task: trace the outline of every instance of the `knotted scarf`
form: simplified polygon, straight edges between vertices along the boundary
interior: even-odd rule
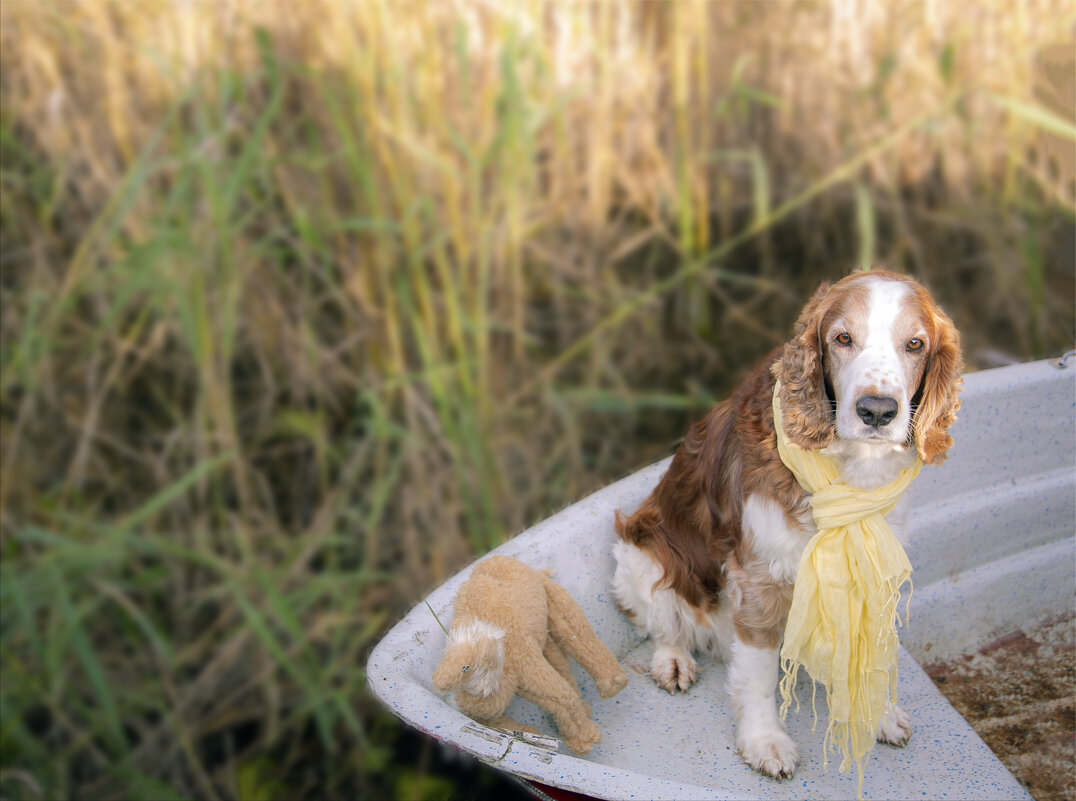
[[[782,717],[787,715],[800,666],[825,689],[830,720],[824,738],[824,756],[831,749],[841,752],[840,772],[845,772],[855,760],[862,794],[863,759],[872,749],[887,700],[896,704],[898,641],[896,629],[900,588],[910,578],[911,564],[885,519],[923,466],[919,458],[889,486],[871,490],[854,489],[841,480],[837,461],[820,451],[804,450],[788,440],[783,429],[778,384],[773,395],[773,413],[779,456],[810,497],[817,533],[808,543],[799,563],[780,659],[785,673],[780,683]]]

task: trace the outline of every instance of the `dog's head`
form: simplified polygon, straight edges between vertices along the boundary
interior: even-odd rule
[[[781,381],[785,431],[791,440],[804,449],[823,449],[835,440],[901,445],[913,443],[923,463],[936,464],[943,461],[952,442],[948,432],[959,406],[962,362],[958,333],[948,316],[936,305],[926,290],[910,278],[887,271],[857,272],[832,285],[823,285],[805,306],[795,326],[793,336],[773,370]]]

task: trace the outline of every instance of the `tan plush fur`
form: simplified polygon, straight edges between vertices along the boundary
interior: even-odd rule
[[[568,593],[547,575],[508,557],[497,556],[480,563],[458,592],[446,653],[433,675],[433,683],[440,692],[454,692],[460,710],[479,722],[493,727],[533,732],[533,728],[518,723],[503,713],[516,694],[551,713],[569,749],[586,755],[601,737],[571,672],[568,656],[575,659],[594,679],[601,698],[610,698],[626,686],[628,679],[612,654],[596,636],[583,613]]]

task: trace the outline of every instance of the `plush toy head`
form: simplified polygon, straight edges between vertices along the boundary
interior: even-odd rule
[[[499,685],[502,677],[505,659],[504,643],[505,631],[493,625],[477,619],[472,620],[453,629],[449,634],[445,653],[441,662],[433,674],[433,683],[439,692],[463,691],[483,697],[493,694]]]

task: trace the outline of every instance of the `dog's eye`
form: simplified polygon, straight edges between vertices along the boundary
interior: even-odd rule
[[[835,340],[837,343],[843,346],[848,346],[852,344],[852,339],[851,335],[846,332],[842,332],[836,335]]]
[[[463,665],[461,668],[462,672],[466,672],[465,673],[469,671],[471,667],[470,665]]]
[[[911,352],[919,351],[923,348],[924,344],[923,340],[916,338],[911,338],[906,344],[906,349]]]

